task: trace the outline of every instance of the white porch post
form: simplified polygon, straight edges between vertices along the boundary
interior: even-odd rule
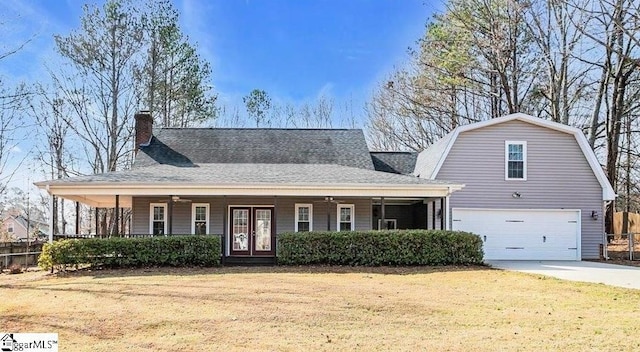
[[[440,215],[440,230],[445,230],[446,228],[446,220],[447,216],[446,211],[445,198],[440,198],[440,210],[441,208]]]
[[[75,234],[80,234],[80,204],[77,200],[75,203],[75,215],[76,213],[75,222]]]
[[[436,200],[433,200],[432,203],[432,229],[435,230],[437,229],[436,224],[436,211],[437,213],[436,204]]]
[[[119,229],[119,216],[120,214],[119,195],[115,195],[115,199],[114,220],[114,235],[118,237],[121,236]]]
[[[55,196],[51,194],[50,193],[49,204],[49,208],[50,214],[49,225],[50,229],[49,234],[49,243],[53,243],[54,220],[54,200]]]
[[[228,206],[227,196],[225,194],[222,198],[223,202],[223,223],[222,240],[221,238],[222,246],[222,264],[224,264],[224,260],[226,256],[228,256],[229,252],[228,248],[230,248],[231,237],[230,235],[231,231],[230,218],[230,210]]]
[[[447,230],[451,230],[450,211],[449,200],[450,202],[450,195],[447,195],[445,198],[445,220],[446,224],[445,229]]]
[[[378,225],[378,230],[387,230],[386,215],[385,198],[383,197],[381,197],[381,221],[378,223],[382,225]]]

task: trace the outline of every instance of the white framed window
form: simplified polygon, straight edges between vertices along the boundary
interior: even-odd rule
[[[150,214],[149,233],[155,235],[163,235],[167,233],[167,203],[150,203]]]
[[[207,203],[192,203],[192,225],[191,230],[192,234],[200,235],[204,235],[209,234],[209,213],[210,205]]]
[[[353,204],[339,204],[337,207],[337,231],[355,231],[355,215],[354,208],[355,208]]]
[[[9,233],[13,233],[14,231],[14,226],[12,222],[8,222],[7,225],[7,232]]]
[[[505,141],[505,180],[527,180],[527,145],[526,141]]]
[[[295,232],[302,232],[313,231],[312,227],[313,219],[313,208],[312,204],[295,204]]]

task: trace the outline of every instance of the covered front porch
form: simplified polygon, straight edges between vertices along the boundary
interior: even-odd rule
[[[52,233],[50,239],[74,237],[128,237],[186,235],[190,234],[207,235],[222,235],[225,245],[225,256],[275,256],[275,237],[278,233],[306,231],[338,231],[398,229],[446,229],[447,196],[421,198],[330,196],[319,197],[269,196],[239,196],[233,195],[213,196],[193,195],[133,196],[116,194],[112,196],[92,197],[85,195],[85,205],[92,206],[92,214],[107,213],[112,226],[100,226],[99,216],[92,215],[96,225],[92,231],[83,233],[79,227],[82,214],[77,212],[75,234]],[[72,201],[75,196],[68,196]],[[51,228],[59,228],[53,224]]]
[[[276,252],[276,235],[280,233],[308,231],[348,231],[388,229],[449,229],[448,199],[452,193],[462,188],[461,184],[421,179],[416,177],[331,165],[245,165],[227,164],[219,165],[203,164],[196,167],[180,167],[165,165],[112,173],[41,182],[36,184],[51,195],[51,212],[56,211],[53,199],[57,197],[76,202],[76,210],[81,203],[96,212],[108,214],[110,226],[95,226],[95,233],[86,235],[109,236],[162,236],[195,234],[202,235],[221,235],[224,243],[223,253],[224,257],[274,257]],[[58,235],[52,231],[50,241]],[[76,226],[76,233],[82,236],[80,229]]]

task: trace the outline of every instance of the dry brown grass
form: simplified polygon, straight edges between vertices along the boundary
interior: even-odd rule
[[[480,268],[384,268],[364,269],[342,268],[226,268],[222,269],[164,269],[85,272],[55,276],[38,273],[0,276],[0,330],[14,332],[59,332],[61,351],[174,351],[209,350],[232,351],[240,350],[293,351],[377,350],[492,351],[542,350],[575,351],[594,350],[631,351],[640,349],[640,292],[594,284],[569,282],[538,276]]]

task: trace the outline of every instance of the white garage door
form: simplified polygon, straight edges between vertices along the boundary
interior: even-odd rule
[[[469,209],[453,208],[452,213],[452,226],[453,230],[465,231],[475,233],[481,237],[485,254],[485,259],[494,260],[580,260],[579,253],[580,229],[580,212],[576,210],[531,210]]]

